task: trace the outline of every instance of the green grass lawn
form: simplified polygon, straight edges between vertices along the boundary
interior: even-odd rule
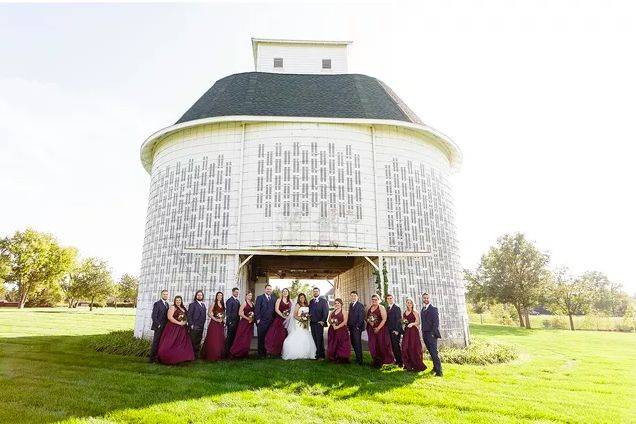
[[[46,309],[17,311],[0,309],[0,422],[142,422],[146,423],[171,422],[313,423],[334,422],[350,423],[521,422],[636,422],[636,334],[553,330],[529,330],[491,325],[471,325],[472,336],[516,345],[521,357],[513,363],[484,366],[445,364],[445,378],[435,378],[426,373],[413,374],[394,368],[379,370],[353,365],[336,365],[311,361],[249,360],[235,362],[201,363],[172,367],[146,363],[143,359],[97,353],[84,346],[91,335],[132,328],[134,318],[132,310],[97,309],[93,312]]]

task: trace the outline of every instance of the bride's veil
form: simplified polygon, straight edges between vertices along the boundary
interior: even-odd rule
[[[291,333],[294,329],[295,328],[294,321],[293,317],[295,308],[295,303],[290,297],[290,307],[289,312],[290,312],[288,316],[283,323],[283,325],[288,331],[288,333]]]

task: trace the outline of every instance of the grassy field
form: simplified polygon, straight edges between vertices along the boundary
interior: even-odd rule
[[[250,360],[212,364],[202,363],[173,367],[145,363],[143,359],[97,353],[85,347],[91,335],[132,327],[134,318],[130,310],[99,309],[93,312],[55,309],[51,310],[0,310],[0,422],[112,422],[177,423],[190,422],[311,423],[482,422],[486,423],[533,422],[636,422],[636,337],[634,333],[574,332],[559,330],[529,330],[491,325],[470,325],[473,337],[515,344],[521,357],[513,363],[484,366],[445,364],[445,377],[441,379],[425,374],[411,374],[395,368],[379,370],[351,365],[334,365],[310,361]]]
[[[576,330],[607,331],[616,331],[619,326],[625,323],[623,317],[616,317],[593,315],[587,315],[585,316],[573,316],[573,322]],[[565,315],[530,315],[530,320],[532,328],[544,328],[544,321],[549,321],[558,320],[564,329],[569,329],[569,318]],[[469,311],[469,318],[471,323],[495,324],[499,324],[498,318],[487,311],[481,315]],[[632,322],[632,327],[636,322]]]

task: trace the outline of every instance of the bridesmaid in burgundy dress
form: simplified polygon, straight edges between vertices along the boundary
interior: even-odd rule
[[[290,291],[286,288],[284,288],[281,293],[281,298],[276,301],[275,308],[276,316],[266,335],[265,342],[265,346],[267,354],[279,357],[281,355],[283,344],[287,335],[287,330],[283,324],[289,315],[291,306],[290,297]]]
[[[230,350],[230,357],[234,359],[246,358],[248,356],[254,331],[253,332],[254,322],[254,305],[252,301],[253,295],[250,291],[245,295],[245,301],[239,309],[239,315],[240,319],[233,344]]]
[[[406,303],[406,309],[403,315],[403,319],[409,322],[405,327],[402,342],[401,350],[403,362],[403,367],[408,371],[424,371],[426,367],[423,361],[423,355],[422,342],[420,332],[420,318],[419,313],[415,313],[414,308],[414,303],[411,298],[407,298]]]
[[[342,309],[343,303],[342,299],[338,298],[334,302],[334,309],[329,317],[329,322],[330,326],[328,330],[327,357],[329,361],[339,363],[349,363],[351,351],[351,345],[349,331],[347,325],[348,317],[348,313]]]
[[[187,329],[186,313],[187,311],[183,304],[183,300],[181,296],[175,296],[173,305],[169,309],[167,313],[168,322],[161,336],[158,351],[158,362],[165,364],[176,364],[195,360],[191,341]]]
[[[224,298],[222,292],[216,292],[215,299],[213,305],[210,305],[208,312],[210,319],[205,340],[204,349],[204,359],[210,361],[216,361],[222,359],[224,355],[225,338],[224,329],[224,321],[225,315]]]
[[[379,296],[375,293],[371,298],[371,305],[367,311],[367,323],[368,345],[370,353],[372,357],[372,366],[376,367],[380,367],[385,364],[392,364],[396,362],[393,355],[390,337],[387,327],[386,328],[387,316],[386,309],[379,302]]]

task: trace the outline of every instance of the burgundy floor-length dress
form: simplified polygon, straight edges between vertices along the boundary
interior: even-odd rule
[[[409,371],[424,371],[426,367],[423,361],[423,354],[422,343],[419,329],[415,325],[409,328],[405,327],[404,335],[402,340],[401,353],[402,353],[403,367]],[[412,311],[410,314],[404,313],[403,318],[412,323],[416,321],[415,313]]]
[[[344,318],[342,311],[336,314],[335,311],[330,314],[329,321],[327,352],[327,357],[329,361],[341,363],[349,363],[351,351],[351,345],[349,331],[347,325],[346,325],[334,331],[334,327],[333,320],[337,320],[337,325],[343,322]]]
[[[387,364],[391,364],[395,363],[394,355],[393,355],[390,337],[386,324],[376,333],[372,330],[379,325],[382,319],[380,309],[378,306],[373,312],[371,307],[367,313],[367,324],[368,344],[369,350],[373,360],[372,365],[378,367]],[[368,318],[373,315],[376,321],[372,324],[368,323]]]
[[[271,355],[280,356],[281,354],[284,341],[287,336],[287,330],[284,326],[284,319],[277,314],[273,322],[267,332],[265,340],[265,346],[267,353]],[[279,304],[279,309],[281,313],[290,310],[291,302],[285,304],[282,299]]]
[[[254,320],[250,321],[242,317],[239,322],[234,341],[230,350],[230,357],[234,359],[245,358],[247,357],[249,353],[254,330],[253,331],[254,324]],[[253,306],[246,302],[243,312],[244,315],[249,316],[249,314],[253,312]]]
[[[176,364],[191,361],[195,359],[191,340],[186,327],[168,321],[168,322],[161,336],[159,344],[157,357],[159,362],[165,364]],[[174,319],[179,320],[186,313],[185,309],[176,308],[173,315]]]
[[[224,358],[225,343],[224,322],[220,323],[211,318],[208,327],[204,345],[204,359],[210,361],[216,361]],[[215,318],[223,317],[224,313],[224,307],[220,307],[215,301],[212,312]]]

